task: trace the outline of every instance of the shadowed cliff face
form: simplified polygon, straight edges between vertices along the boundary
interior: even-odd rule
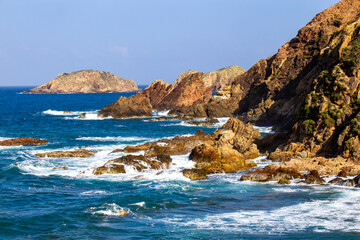
[[[124,79],[107,72],[99,71],[88,70],[79,71],[68,73],[64,73],[59,75],[48,83],[38,87],[28,90],[23,93],[93,93],[116,92],[131,92],[139,90],[135,82],[131,80]]]

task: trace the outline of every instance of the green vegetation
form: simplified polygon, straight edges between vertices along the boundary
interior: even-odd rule
[[[302,124],[307,134],[312,135],[314,133],[315,127],[315,121],[309,119],[309,120],[302,121],[304,122]]]

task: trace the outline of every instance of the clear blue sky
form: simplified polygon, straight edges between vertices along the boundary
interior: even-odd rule
[[[275,54],[278,48],[297,34],[298,30],[309,22],[317,13],[338,2],[338,0],[30,0],[0,0],[0,86],[30,86],[41,85],[55,78],[57,74],[85,69],[90,69],[107,71],[124,78],[135,80],[139,85],[149,84],[157,78],[172,83],[180,73],[189,69],[205,72],[236,64],[247,69],[260,59]]]

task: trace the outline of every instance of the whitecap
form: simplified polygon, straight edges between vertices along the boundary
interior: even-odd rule
[[[145,202],[144,201],[140,202],[131,204],[128,205],[134,205],[138,206],[143,207],[145,206]]]
[[[86,191],[79,194],[85,196],[98,195],[104,195],[109,194],[105,191],[101,190],[89,190],[91,191]]]
[[[119,213],[123,211],[127,212],[128,213],[131,211],[122,207],[121,207],[115,203],[106,204],[108,203],[106,203],[99,207],[91,207],[89,210],[90,213],[94,215],[98,215],[113,216],[120,216]]]

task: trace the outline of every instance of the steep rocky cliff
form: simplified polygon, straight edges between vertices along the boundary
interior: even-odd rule
[[[68,73],[64,73],[59,75],[48,83],[38,87],[28,90],[23,93],[93,93],[116,92],[129,92],[138,91],[138,88],[135,82],[131,80],[124,79],[107,72],[90,70],[84,70]]]
[[[232,84],[230,98],[212,100],[206,105],[201,107],[209,114],[213,113],[213,116],[230,114],[241,115],[243,120],[265,125],[273,125],[282,130],[289,130],[297,120],[297,114],[310,92],[314,90],[316,86],[315,80],[321,75],[323,71],[333,72],[336,65],[349,77],[357,77],[357,63],[346,57],[354,53],[358,34],[360,1],[350,0],[344,0],[319,14],[306,26],[299,30],[297,36],[282,46],[275,55],[259,61],[245,73],[236,77]]]

